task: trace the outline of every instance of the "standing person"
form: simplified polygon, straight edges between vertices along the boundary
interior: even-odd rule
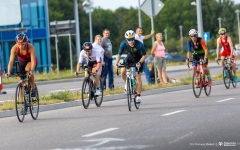
[[[123,62],[132,64],[132,63],[136,64],[136,67],[133,69],[139,68],[139,73],[136,73],[137,87],[137,95],[136,100],[139,104],[141,102],[141,98],[140,96],[142,85],[141,75],[143,70],[143,66],[142,65],[144,61],[146,58],[146,53],[145,48],[143,44],[137,40],[135,40],[135,32],[132,30],[128,30],[125,34],[125,39],[120,45],[120,46],[116,60],[115,68],[118,68],[118,63],[124,50],[127,50],[128,53],[127,56]],[[126,68],[122,68],[121,71],[121,76],[125,83],[125,94],[127,90],[126,83]]]
[[[139,26],[136,30],[136,32],[135,39],[141,42],[142,44],[143,42],[143,40],[149,39],[154,33],[154,31],[151,31],[151,34],[143,36],[142,33],[142,28],[140,27]],[[147,64],[144,60],[143,65],[143,70],[145,73],[146,79],[148,83],[148,84],[152,84],[150,75],[149,70],[148,66],[147,68]]]
[[[101,47],[102,37],[101,35],[96,35],[95,38],[95,40],[93,44],[92,45],[94,49],[98,50],[102,57],[100,58],[104,59],[104,49]],[[105,64],[103,60],[102,59],[102,64],[104,67]]]
[[[208,49],[204,41],[201,37],[197,37],[198,33],[198,31],[194,29],[192,29],[189,31],[189,35],[190,39],[191,40],[187,41],[188,52],[187,55],[188,59],[186,61],[188,65],[191,55],[191,49],[193,49],[194,50],[192,66],[192,72],[194,73],[196,71],[197,67],[197,63],[195,63],[195,61],[199,61],[201,59],[199,58],[204,59],[204,65],[203,63],[202,67],[207,76],[208,80],[208,86],[210,87],[212,84],[212,82],[209,69],[207,68],[208,62]],[[197,87],[200,85],[197,85],[198,82],[193,86]],[[199,79],[197,78],[196,80],[198,81]]]
[[[221,44],[223,48],[223,49],[221,53],[221,60],[222,58],[221,63],[223,68],[225,66],[224,61],[224,57],[225,59],[228,55],[230,57],[231,63],[232,68],[234,73],[234,81],[237,82],[238,82],[238,79],[236,75],[236,68],[234,63],[235,59],[234,50],[232,41],[230,37],[226,35],[226,30],[225,28],[221,28],[219,31],[220,36],[217,40],[217,47],[216,52],[217,58],[214,59],[217,61],[218,61],[219,57],[219,45]],[[224,72],[224,77],[227,77],[227,72]]]
[[[16,40],[16,44],[12,47],[11,51],[10,58],[8,66],[8,73],[6,73],[4,77],[9,78],[10,74],[14,61],[15,56],[17,55],[18,57],[19,66],[20,68],[17,67],[18,71],[17,69],[18,72],[23,71],[27,71],[27,72],[29,75],[29,79],[31,87],[31,92],[32,90],[31,96],[35,98],[37,90],[36,92],[34,81],[34,70],[37,65],[37,58],[35,54],[35,49],[33,45],[29,43],[28,42],[28,38],[26,34],[18,34],[15,39]],[[21,93],[22,88],[20,88],[20,93],[22,99],[22,91]],[[20,77],[17,77],[19,83],[20,80]]]
[[[101,46],[104,50],[104,60],[105,64],[104,69],[102,74],[103,88],[104,89],[106,89],[106,80],[108,74],[108,85],[109,89],[115,88],[114,87],[114,82],[113,84],[114,80],[113,73],[112,56],[112,44],[109,38],[110,34],[110,31],[108,29],[104,29],[103,32],[103,36],[101,44]]]
[[[166,65],[165,52],[165,48],[162,41],[162,33],[157,33],[156,36],[156,41],[155,41],[153,46],[152,49],[151,53],[154,58],[154,63],[157,69],[158,73],[158,78],[159,78],[161,83],[165,84],[169,83],[167,82]]]

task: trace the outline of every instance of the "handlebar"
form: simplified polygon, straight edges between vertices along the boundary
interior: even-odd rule
[[[136,64],[137,63],[130,63],[132,64],[128,63],[119,63],[121,64],[117,67],[116,71],[117,75],[119,75],[118,72],[118,68],[127,68],[128,69],[132,67],[134,67],[138,68],[137,69],[139,75],[139,67],[136,67]]]

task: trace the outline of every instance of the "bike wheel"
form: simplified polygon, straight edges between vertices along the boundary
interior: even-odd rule
[[[131,95],[131,90],[130,83],[131,85],[130,79],[127,79],[127,93],[128,107],[130,112],[131,110],[131,101],[132,101],[131,97],[132,93]]]
[[[136,109],[139,109],[140,105],[140,103],[136,102],[136,97],[137,93],[136,90],[137,86],[132,85],[133,89],[132,87],[132,95],[131,95],[135,105]],[[134,83],[136,83],[136,80],[134,76]]]
[[[38,116],[39,112],[39,95],[38,90],[36,85],[35,83],[36,95],[35,97],[30,97],[30,112],[33,119],[36,120]]]
[[[94,98],[96,106],[99,107],[101,106],[103,98],[103,83],[101,77],[99,80],[99,87],[101,94],[97,96],[95,94]]]
[[[23,122],[25,117],[26,106],[25,104],[23,92],[22,83],[19,83],[17,86],[15,96],[15,100],[16,114],[19,121],[19,122]],[[20,88],[21,90],[22,97],[21,99],[20,92]]]
[[[224,83],[226,88],[229,89],[230,85],[230,75],[227,67],[224,67],[223,70],[223,77]],[[225,76],[224,78],[224,74],[227,74],[226,78]]]
[[[199,97],[201,93],[202,87],[202,83],[201,85],[202,81],[201,74],[200,75],[199,71],[195,71],[193,75],[192,82],[193,92],[196,98],[200,98]],[[198,77],[198,82],[197,80]]]
[[[85,78],[82,85],[82,103],[84,108],[87,109],[90,103],[91,95],[91,91],[92,87],[91,82],[89,82],[88,78]]]
[[[205,84],[204,89],[206,96],[209,96],[211,92],[211,87],[212,86],[208,87],[208,81],[206,81],[207,79],[207,75],[205,75],[204,79],[203,79]]]

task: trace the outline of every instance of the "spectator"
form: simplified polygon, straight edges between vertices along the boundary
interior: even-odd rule
[[[109,89],[115,88],[114,87],[114,82],[113,84],[114,80],[113,73],[112,56],[112,44],[109,38],[110,34],[110,31],[108,29],[104,29],[103,32],[103,36],[101,44],[101,46],[104,50],[104,58],[105,66],[102,73],[103,89],[106,89],[106,79],[108,74],[108,85]]]
[[[92,43],[93,47],[94,48],[99,51],[102,56],[102,59],[104,59],[104,49],[101,47],[102,37],[101,35],[96,35],[95,38],[95,40],[93,44]],[[104,60],[102,63],[103,67],[105,64]]]
[[[145,40],[151,37],[154,33],[154,31],[151,31],[151,34],[143,36],[142,33],[142,28],[140,27],[139,26],[136,30],[136,32],[135,39],[141,42],[142,44],[144,39]],[[148,84],[152,84],[150,75],[149,70],[149,68],[148,68],[146,63],[145,62],[144,60],[143,66],[143,70],[145,73],[145,74]],[[135,72],[134,73],[135,75]]]
[[[167,83],[166,67],[165,51],[165,48],[162,41],[162,33],[157,33],[156,36],[156,41],[155,41],[153,46],[152,49],[151,53],[154,58],[154,63],[157,69],[158,73],[158,78],[159,78],[161,83],[163,84],[167,84],[168,82]]]
[[[151,71],[150,72],[151,80],[154,85],[155,82],[155,78],[154,67],[154,63],[152,63]],[[167,82],[170,83],[175,83],[176,81],[176,79],[175,78],[171,78],[167,76]],[[157,82],[160,83],[159,77],[158,79],[157,77]]]

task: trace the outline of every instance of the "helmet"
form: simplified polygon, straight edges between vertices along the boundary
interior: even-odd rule
[[[189,35],[194,34],[198,34],[198,31],[196,29],[192,29],[189,31]]]
[[[85,42],[82,47],[84,49],[82,50],[89,51],[87,50],[92,50],[92,44],[89,42]]]
[[[224,28],[219,29],[219,33],[218,31],[219,35],[222,31],[226,32],[226,29]]]
[[[126,39],[135,38],[135,32],[132,30],[128,30],[127,32],[126,30],[125,37]]]
[[[17,43],[27,42],[28,40],[28,38],[26,34],[21,34],[23,33],[19,34],[18,34],[15,39]]]

